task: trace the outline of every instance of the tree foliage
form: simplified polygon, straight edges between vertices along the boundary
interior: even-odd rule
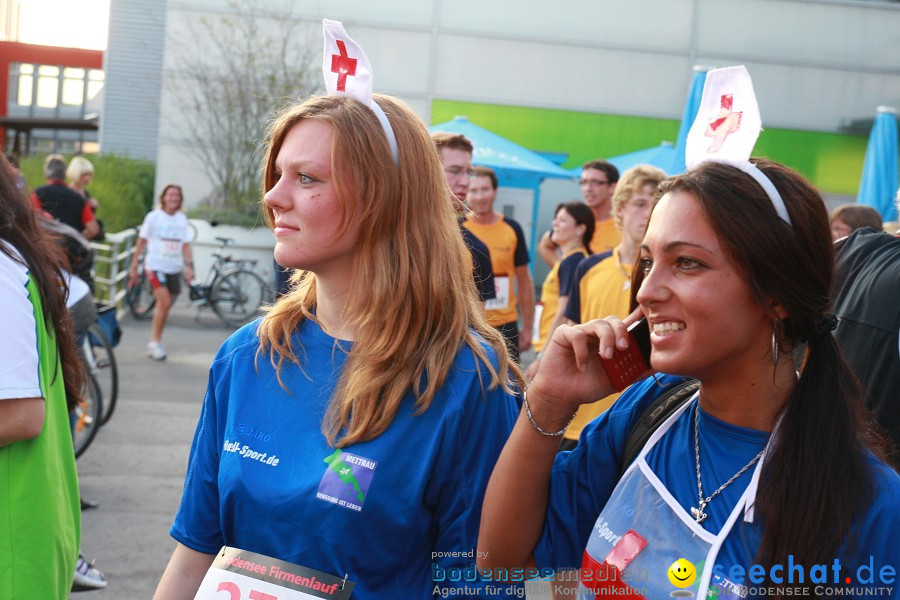
[[[178,107],[178,126],[196,154],[214,188],[199,210],[233,217],[224,219],[237,223],[255,220],[258,213],[261,149],[267,124],[278,110],[315,91],[321,79],[314,65],[314,48],[321,46],[308,36],[297,33],[303,29],[289,8],[272,9],[273,3],[250,0],[239,3],[230,3],[228,12],[204,16],[193,20],[187,26],[188,34],[169,41],[173,46],[175,74],[167,83]]]

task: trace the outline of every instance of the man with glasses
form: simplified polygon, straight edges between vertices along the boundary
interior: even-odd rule
[[[432,137],[438,150],[446,179],[455,199],[454,207],[459,218],[460,229],[465,243],[471,254],[473,266],[473,277],[482,302],[496,298],[495,284],[488,247],[462,225],[464,213],[469,209],[465,203],[471,177],[474,173],[472,166],[473,145],[464,135],[446,132],[434,132]]]
[[[580,182],[584,202],[591,208],[595,218],[595,230],[591,243],[591,252],[596,253],[610,252],[621,240],[620,233],[616,227],[612,213],[612,200],[619,177],[618,169],[612,164],[604,160],[594,160],[583,164]],[[551,267],[560,259],[555,245],[550,238],[549,230],[542,237],[538,245],[538,251],[544,261]]]

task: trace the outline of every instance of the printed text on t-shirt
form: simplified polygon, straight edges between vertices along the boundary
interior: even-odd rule
[[[231,442],[225,439],[223,449],[224,452],[236,453],[243,458],[259,461],[260,463],[272,466],[277,466],[280,460],[275,454],[269,455],[265,452],[258,452],[246,445],[242,445],[237,442]]]

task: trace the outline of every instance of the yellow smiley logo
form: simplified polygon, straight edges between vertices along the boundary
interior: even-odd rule
[[[669,567],[667,574],[669,579],[673,586],[680,588],[686,588],[694,583],[696,576],[696,570],[693,564],[684,558],[680,558]]]

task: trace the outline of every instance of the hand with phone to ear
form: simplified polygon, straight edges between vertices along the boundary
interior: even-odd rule
[[[523,411],[497,462],[485,495],[478,544],[478,569],[525,567],[532,564],[534,548],[540,536],[546,514],[550,474],[563,431],[580,405],[593,402],[613,392],[613,386],[600,358],[601,353],[613,358],[616,351],[626,350],[633,342],[629,341],[627,327],[643,316],[639,309],[623,320],[611,317],[575,326],[562,325],[557,328],[543,350],[537,371],[526,392],[527,409]]]
[[[638,308],[623,321],[615,317],[593,320],[580,325],[558,327],[543,352],[538,369],[528,388],[529,399],[539,395],[541,403],[557,412],[571,415],[581,404],[593,402],[618,390],[608,374],[601,358],[611,359],[633,347],[635,342],[628,332],[628,327],[644,317]],[[639,374],[637,378],[651,374],[652,370],[648,369]]]

